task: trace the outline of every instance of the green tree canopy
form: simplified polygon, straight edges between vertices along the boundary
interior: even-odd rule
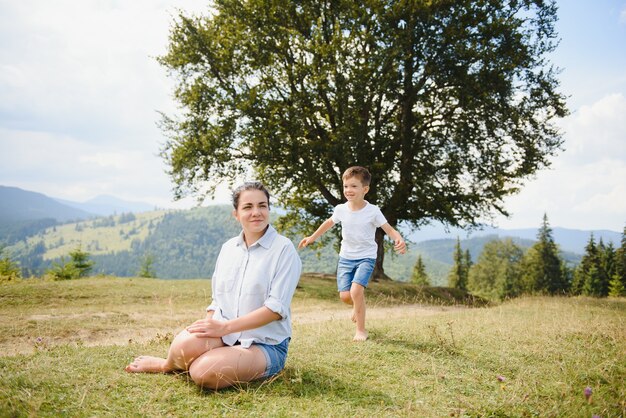
[[[283,206],[291,210],[284,221],[311,230],[330,214],[333,206],[343,201],[341,172],[351,165],[368,166],[373,176],[367,199],[380,207],[392,227],[402,220],[418,226],[433,218],[454,225],[473,224],[494,213],[506,213],[502,199],[518,191],[524,180],[548,164],[563,142],[553,120],[567,114],[564,96],[558,92],[557,72],[546,58],[557,45],[555,1],[523,0],[392,1],[266,0],[215,0],[212,12],[205,16],[178,15],[172,27],[168,50],[159,60],[178,82],[174,95],[181,107],[177,115],[164,115],[162,125],[169,137],[161,152],[170,167],[176,197],[213,192],[218,184],[251,175],[266,183]],[[377,271],[382,272],[384,233],[379,229]]]
[[[470,268],[468,278],[468,289],[474,294],[494,300],[501,300],[508,297],[514,297],[520,295],[522,291],[522,275],[521,266],[524,253],[522,249],[515,244],[510,238],[505,240],[495,240],[491,241],[485,245],[476,263]]]

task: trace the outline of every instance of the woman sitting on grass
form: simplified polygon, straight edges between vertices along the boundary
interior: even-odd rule
[[[124,369],[128,372],[166,373],[177,371],[188,371],[192,379],[202,387],[216,390],[239,383],[268,378],[280,372],[285,364],[291,333],[291,321],[290,304],[301,273],[301,262],[291,241],[278,233],[269,223],[269,192],[260,182],[247,182],[233,191],[234,215],[241,225],[243,230],[240,235],[229,240],[222,246],[212,279],[212,302],[207,308],[206,318],[198,320],[177,335],[170,346],[167,358],[140,356]]]

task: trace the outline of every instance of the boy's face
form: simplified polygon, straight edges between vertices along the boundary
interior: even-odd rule
[[[348,201],[360,200],[364,199],[365,195],[369,190],[369,186],[364,186],[361,181],[358,177],[351,177],[343,180],[343,189],[344,195]]]

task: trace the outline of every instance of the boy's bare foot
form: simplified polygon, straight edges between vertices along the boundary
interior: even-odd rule
[[[358,342],[366,341],[368,337],[368,335],[367,331],[357,331],[353,339],[353,341]]]
[[[149,356],[139,356],[128,365],[126,366],[124,370],[131,373],[166,373],[172,370],[166,369],[166,359],[157,357]]]

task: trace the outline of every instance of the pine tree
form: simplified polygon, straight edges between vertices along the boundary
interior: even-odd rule
[[[0,244],[0,283],[3,282],[15,281],[21,278],[21,271],[20,267],[18,263],[12,260],[8,253],[5,252],[4,246]]]
[[[615,252],[612,278],[610,283],[609,292],[610,296],[626,296],[626,227],[624,227],[621,240],[621,245]]]
[[[615,273],[612,278],[612,279],[609,284],[609,296],[615,297],[626,296],[626,290],[623,284],[622,283],[621,277],[616,273]]]
[[[597,293],[595,290],[591,291],[592,287],[601,282],[595,276],[599,274],[600,262],[597,246],[592,232],[590,238],[585,248],[585,252],[580,262],[575,271],[572,287],[572,294],[590,294],[585,292]],[[594,271],[594,278],[590,273],[593,267]]]
[[[138,277],[151,278],[156,278],[156,274],[153,267],[153,262],[154,260],[152,254],[149,253],[145,255],[142,261],[141,267],[138,273]]]
[[[606,245],[602,245],[602,250],[600,253],[601,281],[600,289],[602,296],[608,296],[610,288],[610,283],[612,279],[615,274],[615,269],[616,255],[614,247],[612,242],[610,242]]]
[[[453,288],[457,288],[463,290],[467,290],[467,276],[468,270],[466,267],[466,260],[460,244],[460,240],[457,236],[457,241],[455,247],[453,257],[454,264],[449,274],[448,278],[448,282],[449,286]]]
[[[412,283],[424,286],[430,286],[430,281],[428,276],[425,270],[425,266],[422,259],[422,255],[418,255],[418,257],[413,269],[411,280]]]
[[[568,291],[568,281],[564,269],[564,262],[560,256],[558,248],[552,236],[552,231],[549,225],[548,219],[546,214],[544,214],[542,224],[538,232],[537,238],[537,242],[527,251],[524,262],[524,276],[523,281],[528,292],[533,292],[552,294],[559,294]]]
[[[78,277],[84,277],[88,275],[91,271],[95,263],[93,260],[90,260],[90,254],[82,250],[80,245],[69,254],[71,258],[71,261],[78,272]]]

